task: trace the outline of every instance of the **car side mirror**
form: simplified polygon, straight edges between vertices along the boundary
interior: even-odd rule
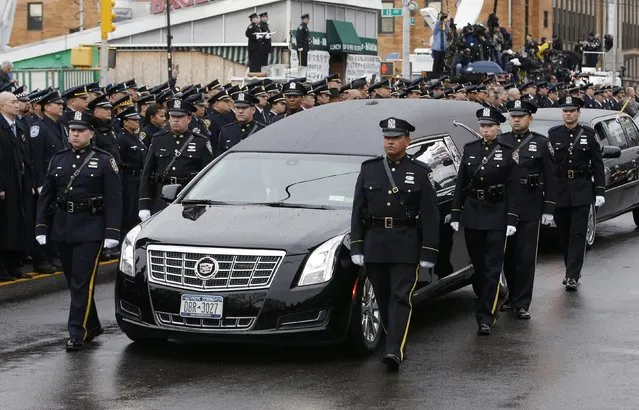
[[[173,202],[183,187],[181,184],[168,184],[170,185],[165,185],[162,187],[161,196],[162,200],[166,202]]]
[[[444,158],[442,162],[443,166],[450,166],[454,164],[453,160],[450,158]]]
[[[605,158],[619,158],[621,155],[621,150],[619,147],[613,146],[603,146],[602,149],[602,157]]]

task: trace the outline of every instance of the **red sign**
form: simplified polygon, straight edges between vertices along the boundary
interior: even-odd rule
[[[196,5],[207,3],[214,1],[215,0],[169,0],[170,5],[172,10],[176,10],[182,8],[187,8]],[[151,0],[151,14],[159,14],[164,12],[166,8],[167,0]]]

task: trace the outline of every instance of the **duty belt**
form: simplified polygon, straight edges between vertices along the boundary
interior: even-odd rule
[[[82,212],[88,212],[92,214],[96,214],[102,212],[103,208],[102,197],[96,197],[85,201],[79,202],[68,201],[60,200],[57,201],[57,205],[59,210],[72,214]]]
[[[536,173],[537,174],[530,174],[524,178],[520,179],[520,184],[524,185],[528,185],[530,187],[535,187],[539,186],[541,182],[541,178],[540,174]]]
[[[479,200],[495,201],[499,201],[503,199],[504,193],[503,185],[499,184],[480,189],[474,188],[470,188],[469,191],[470,196]]]
[[[397,227],[408,227],[417,225],[417,218],[399,217],[371,217],[370,219],[372,227],[380,227],[390,229]]]
[[[589,171],[585,170],[574,170],[571,169],[567,170],[567,179],[586,178],[590,176],[590,175]]]

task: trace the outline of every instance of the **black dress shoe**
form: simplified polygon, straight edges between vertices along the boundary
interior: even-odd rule
[[[477,332],[478,335],[490,335],[490,330],[491,332],[490,326],[484,323],[480,323],[482,324],[479,324]]]
[[[39,274],[52,274],[56,272],[56,267],[52,265],[44,263],[39,265],[34,266],[34,271]]]
[[[386,365],[388,370],[395,371],[399,369],[401,361],[399,357],[393,354],[386,354],[382,360],[382,362]]]
[[[522,307],[517,309],[517,315],[518,319],[527,320],[531,319],[531,316],[528,310]]]
[[[102,327],[101,327],[99,328],[98,328],[89,332],[86,338],[86,343],[90,343],[91,342],[96,338],[104,333],[104,331]]]
[[[578,287],[578,284],[576,280],[571,278],[569,280],[568,278],[566,285],[565,284],[565,289],[568,291],[577,291]]]
[[[20,270],[16,269],[7,269],[9,276],[14,278],[15,279],[26,279],[30,278],[30,276],[21,272]]]
[[[70,338],[66,343],[65,347],[67,351],[79,351],[83,349],[83,343],[73,338]]]
[[[511,301],[508,299],[506,299],[502,305],[500,307],[499,311],[505,312],[510,311],[512,311],[513,307]]]

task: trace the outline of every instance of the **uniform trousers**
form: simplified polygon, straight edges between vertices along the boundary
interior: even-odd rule
[[[590,205],[584,205],[584,206],[556,208],[554,214],[557,227],[559,231],[560,240],[566,269],[566,278],[571,278],[577,280],[580,278],[583,264],[586,245],[586,237]]]
[[[307,65],[308,50],[304,50],[302,51],[298,51],[298,55],[299,65],[300,66],[306,67]]]
[[[98,269],[99,259],[102,248],[102,241],[93,241],[85,243],[58,243],[58,249],[64,272],[70,291],[71,299],[68,323],[68,331],[71,338],[81,342],[85,341],[88,334],[101,327],[94,300],[95,278]]]
[[[536,264],[540,223],[537,219],[533,221],[522,221],[517,224],[517,232],[508,238],[506,248],[504,259],[504,270],[509,292],[509,298],[513,307],[516,309],[522,308],[529,309],[532,299],[534,281]]]
[[[137,176],[128,175],[124,174],[122,179],[123,185],[123,209],[122,216],[123,214],[122,229],[121,228],[123,238],[128,232],[131,229],[140,222],[138,214],[139,212],[139,198],[140,178]]]
[[[476,319],[478,324],[482,324],[493,325],[495,319],[494,315],[496,310],[499,292],[499,283],[504,257],[504,251],[506,239],[505,230],[478,230],[465,228],[465,237],[468,253],[474,268],[473,280],[479,293],[476,308]]]
[[[382,321],[382,325],[386,331],[386,354],[396,354],[403,361],[403,353],[411,317],[412,310],[411,297],[417,283],[419,272],[419,265],[415,264],[393,263],[366,263],[366,270],[367,275],[373,286],[378,304]]]
[[[260,72],[261,70],[261,65],[262,57],[260,51],[249,51],[249,71],[252,72]]]

